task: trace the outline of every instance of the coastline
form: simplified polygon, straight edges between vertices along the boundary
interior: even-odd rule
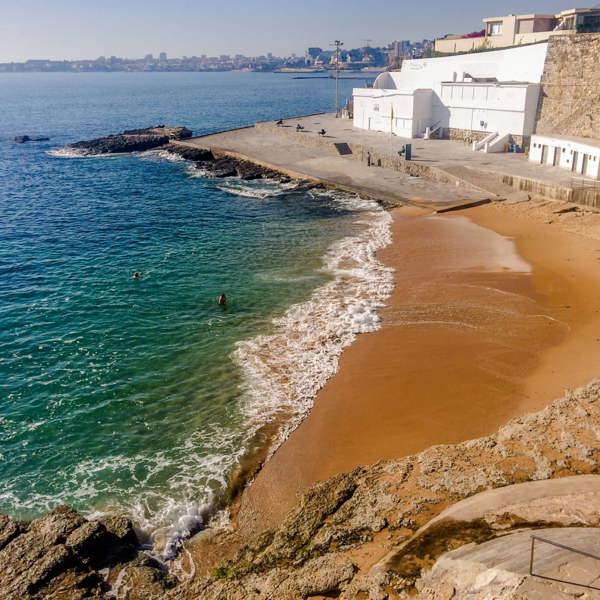
[[[541,409],[565,389],[585,384],[597,375],[593,350],[597,340],[592,331],[600,332],[600,316],[593,305],[594,289],[600,293],[600,275],[594,272],[600,241],[589,237],[590,231],[576,234],[549,218],[558,205],[540,206],[536,202],[519,205],[493,204],[443,216],[426,216],[421,209],[397,209],[394,213],[394,241],[378,254],[385,265],[396,267],[396,290],[381,314],[383,325],[379,331],[363,335],[341,355],[340,370],[319,393],[309,416],[261,469],[253,482],[242,493],[234,514],[236,536],[246,540],[278,524],[306,490],[319,481],[362,465],[414,453],[436,444],[455,443],[489,434],[513,417]],[[398,318],[410,302],[420,301],[411,280],[412,291],[405,291],[406,275],[397,262],[423,252],[424,248],[407,247],[407,233],[422,223],[464,228],[467,219],[466,231],[476,246],[454,250],[448,254],[462,253],[469,261],[452,267],[464,273],[450,283],[461,288],[454,297],[462,311],[471,299],[476,333],[461,331],[446,323],[398,327]],[[508,308],[512,327],[520,333],[490,342],[490,335],[502,336]],[[412,399],[394,397],[390,389],[412,389]],[[531,274],[518,263],[521,256],[531,265]],[[501,243],[490,255],[489,240]],[[476,356],[485,356],[484,364],[472,365]],[[448,272],[442,272],[439,282],[448,283]],[[476,312],[482,305],[499,310]],[[444,354],[443,347],[453,350],[451,357]],[[461,382],[448,392],[453,380]],[[478,398],[473,405],[463,398]],[[430,240],[440,240],[440,230]],[[419,380],[428,384],[415,388]],[[497,259],[497,269],[489,267]],[[564,252],[573,257],[565,261]]]
[[[230,529],[208,529],[183,544],[182,553],[169,564],[170,574],[203,586],[203,575],[212,581],[238,577],[235,569],[229,566],[237,552],[236,561],[262,549],[315,501],[321,513],[336,498],[319,498],[319,489],[329,491],[343,481],[342,504],[372,471],[381,483],[403,484],[393,467],[439,454],[441,476],[454,450],[486,445],[489,434],[511,428],[515,416],[530,414],[557,397],[557,388],[585,384],[597,375],[594,357],[600,340],[600,313],[593,299],[600,297],[600,217],[551,201],[494,203],[435,215],[430,207],[403,206],[393,211],[393,241],[389,246],[375,243],[370,263],[395,270],[395,291],[379,313],[382,328],[360,328],[350,333],[364,333],[353,343],[355,334],[338,351],[343,351],[338,372],[320,389],[312,409],[268,461],[269,446],[277,436],[280,421],[258,430],[258,438],[239,473],[232,475],[229,504],[234,518]],[[380,562],[399,539],[395,524],[384,542],[381,535],[350,542],[350,546],[370,542],[368,548],[352,554],[352,560],[360,572]],[[481,485],[509,485],[524,478],[545,479],[560,476],[535,457],[535,471],[520,475],[519,467],[499,480]],[[417,521],[400,527],[413,531],[425,516],[439,513],[455,496],[447,489]],[[119,590],[127,571],[137,589],[135,562],[111,573],[106,581]],[[564,464],[556,458],[561,474],[588,472],[578,464]],[[388,528],[386,519],[368,524],[373,534]],[[365,297],[370,309],[382,307],[381,298]],[[165,565],[157,562],[151,568],[165,576]],[[44,519],[54,519],[61,510],[52,511]],[[473,495],[477,482],[465,485]],[[417,503],[425,506],[431,499],[428,495]],[[342,273],[353,265],[337,264]],[[559,439],[551,438],[544,453]],[[185,584],[176,593],[186,595]],[[335,541],[331,556],[339,551]]]

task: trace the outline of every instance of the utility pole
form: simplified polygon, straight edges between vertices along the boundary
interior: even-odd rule
[[[335,51],[336,53],[335,65],[336,75],[336,118],[339,118],[340,114],[339,105],[339,75],[340,69],[339,67],[340,49],[343,44],[340,40],[335,40],[334,44],[336,49]]]

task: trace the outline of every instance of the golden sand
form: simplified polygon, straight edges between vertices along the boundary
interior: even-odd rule
[[[278,523],[294,505],[299,495],[314,483],[364,464],[411,454],[436,444],[453,443],[491,433],[512,417],[538,409],[562,394],[564,388],[585,383],[598,374],[600,342],[600,241],[577,235],[549,223],[545,211],[534,216],[514,207],[494,205],[472,209],[450,216],[434,216],[399,210],[394,213],[393,244],[381,252],[380,260],[396,269],[396,289],[382,313],[382,329],[362,336],[341,357],[339,372],[318,395],[312,412],[262,469],[251,486],[243,494],[237,519],[238,533],[246,539]]]

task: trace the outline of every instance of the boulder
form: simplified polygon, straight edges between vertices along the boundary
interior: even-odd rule
[[[127,153],[139,151],[145,151],[167,145],[170,141],[186,139],[192,136],[192,132],[184,127],[176,127],[161,125],[160,126],[141,129],[127,130],[119,134],[77,142],[66,147],[69,151],[84,155],[93,155],[117,153]]]
[[[210,150],[202,148],[196,148],[174,144],[169,144],[166,150],[183,158],[183,159],[198,162],[214,161],[214,156]]]
[[[86,520],[73,509],[65,506],[60,506],[26,526],[0,514],[0,600],[19,598],[50,597],[54,594],[64,600],[74,600],[85,597],[97,597],[106,591],[106,585],[98,570],[135,558],[138,552],[138,542],[130,520],[119,516],[107,517],[104,522]]]

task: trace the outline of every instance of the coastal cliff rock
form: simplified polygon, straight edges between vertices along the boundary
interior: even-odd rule
[[[406,598],[415,593],[421,572],[429,568],[444,552],[471,542],[480,543],[498,534],[494,527],[483,522],[449,527],[440,526],[424,538],[414,539],[415,533],[449,505],[483,491],[522,482],[550,479],[571,475],[600,473],[600,381],[569,394],[538,413],[510,421],[494,435],[455,445],[436,446],[416,455],[363,468],[333,478],[312,488],[277,530],[267,532],[245,547],[231,560],[214,571],[211,576],[200,577],[170,592],[170,600],[233,598],[276,599],[287,600],[323,595],[349,600],[361,598],[384,599]],[[326,569],[332,573],[326,594],[311,587],[318,559],[325,566],[333,556],[342,569]],[[518,527],[539,527],[539,523],[521,519],[505,520],[499,529],[504,533]],[[372,567],[390,553],[395,557],[381,568]],[[371,561],[365,561],[364,555],[372,555]],[[596,519],[589,526],[599,526]]]
[[[182,140],[192,137],[192,132],[185,127],[179,127],[160,125],[159,126],[141,129],[127,130],[122,133],[85,141],[80,141],[66,147],[67,150],[83,155],[93,155],[142,151],[153,149],[163,146],[174,140]]]
[[[455,582],[451,584],[436,575],[443,572],[436,562],[451,551],[475,546],[514,532],[525,535],[528,529],[560,527],[598,527],[600,510],[592,506],[541,501],[518,504],[515,498],[510,513],[501,510],[465,521],[444,518],[457,502],[485,491],[523,482],[538,482],[582,474],[600,475],[600,380],[559,399],[540,412],[512,420],[493,435],[454,445],[438,445],[413,456],[379,463],[334,477],[310,489],[281,525],[241,547],[234,557],[212,569],[211,575],[200,575],[179,583],[157,561],[139,552],[131,524],[118,516],[101,522],[85,520],[73,510],[62,506],[28,525],[0,516],[0,600],[16,598],[50,598],[68,600],[111,597],[101,570],[113,566],[109,581],[122,600],[161,598],[169,600],[294,600],[315,597],[336,597],[341,600],[461,597]],[[484,585],[479,596],[473,598],[486,598]],[[183,551],[189,554],[193,542]]]
[[[131,523],[128,519],[121,517],[111,517],[104,522],[87,520],[69,507],[59,506],[41,518],[27,524],[17,522],[3,515],[0,516],[0,600],[53,597],[68,600],[83,598],[103,597],[108,589],[99,570],[131,559],[137,555],[139,544]]]
[[[278,172],[250,161],[228,155],[216,155],[211,151],[207,149],[176,144],[170,144],[166,150],[187,160],[195,162],[197,167],[205,172],[208,176],[220,178],[231,177],[238,177],[244,180],[252,180],[264,178],[274,179],[280,181],[289,181],[289,177]]]

